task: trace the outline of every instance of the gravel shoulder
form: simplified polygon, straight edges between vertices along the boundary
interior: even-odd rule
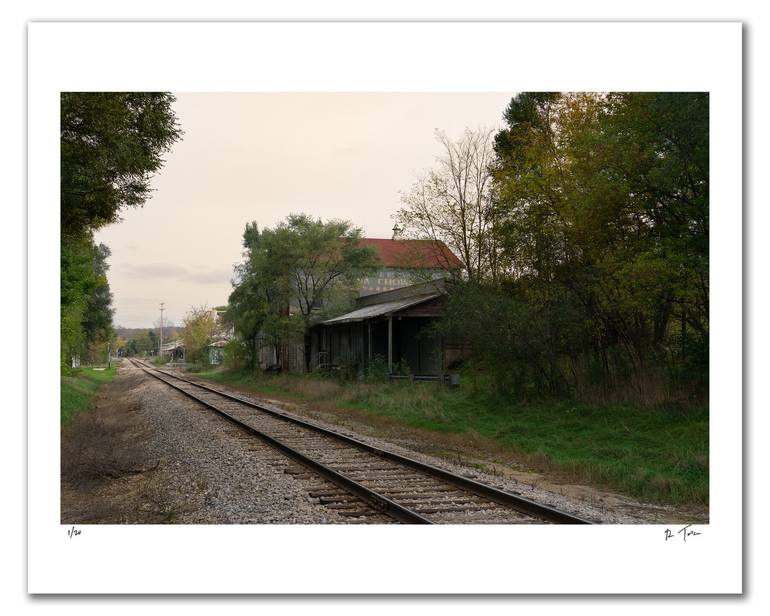
[[[62,431],[61,524],[144,524],[167,523],[196,524],[332,524],[388,521],[375,516],[367,519],[344,516],[324,504],[323,494],[335,492],[335,487],[315,478],[265,444],[249,436],[200,405],[124,361],[114,381],[101,390],[92,409],[79,415],[70,427]],[[646,503],[593,487],[564,484],[543,476],[419,432],[398,429],[343,412],[308,407],[283,401],[263,398],[216,383],[215,387],[308,420],[371,444],[489,484],[596,522],[616,524],[707,522],[707,514]]]
[[[194,524],[344,523],[348,521],[311,498],[299,479],[295,479],[296,467],[280,458],[268,446],[243,437],[241,432],[183,396],[124,362],[115,380],[101,391],[92,410],[83,413],[71,428],[62,432],[62,478],[61,523],[66,524],[108,523],[113,524],[181,523]]]

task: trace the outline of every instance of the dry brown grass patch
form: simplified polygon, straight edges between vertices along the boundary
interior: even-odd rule
[[[145,472],[153,467],[147,457],[144,443],[149,436],[148,428],[127,420],[126,413],[136,413],[140,408],[135,404],[130,405],[121,405],[120,410],[99,405],[91,411],[77,415],[69,427],[62,431],[61,454],[61,465],[62,479],[77,487],[107,479],[114,479],[125,475]]]

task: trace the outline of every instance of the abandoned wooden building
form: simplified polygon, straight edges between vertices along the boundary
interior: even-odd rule
[[[359,297],[353,311],[319,323],[311,329],[312,369],[347,369],[353,374],[364,374],[375,360],[385,365],[389,375],[410,375],[414,377],[439,377],[462,355],[462,348],[434,331],[432,326],[437,318],[441,316],[446,296],[446,284],[443,278],[432,281]]]
[[[378,265],[361,279],[353,311],[314,325],[311,331],[310,370],[344,367],[358,374],[364,373],[375,358],[387,363],[389,374],[406,370],[415,375],[438,376],[454,358],[452,348],[442,339],[429,333],[429,326],[441,313],[445,292],[444,280],[459,274],[463,264],[443,241],[400,239],[395,227],[393,239],[361,238],[360,245],[373,249],[377,257]],[[285,370],[291,372],[306,372],[305,344],[299,341],[284,345],[280,350],[276,341],[261,333],[256,341],[258,362],[262,370]],[[298,309],[290,304],[289,312]]]
[[[165,343],[159,348],[160,355],[167,356],[171,362],[179,361],[184,361],[185,355],[185,350],[183,341],[180,339],[175,339]]]

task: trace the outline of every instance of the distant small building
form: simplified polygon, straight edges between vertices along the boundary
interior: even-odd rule
[[[223,363],[224,359],[224,349],[228,340],[222,339],[213,342],[208,346],[209,358],[209,365],[219,365]]]
[[[168,356],[170,361],[184,361],[185,355],[185,351],[184,344],[180,338],[172,341],[164,343],[160,348],[160,354],[163,356]]]

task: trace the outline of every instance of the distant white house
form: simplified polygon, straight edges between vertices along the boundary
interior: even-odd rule
[[[209,363],[212,365],[218,365],[222,364],[224,357],[224,348],[228,341],[224,339],[220,339],[213,342],[208,346],[209,354]]]
[[[232,326],[226,326],[223,321],[224,310],[220,310],[213,308],[209,310],[217,324],[217,332],[212,342],[208,345],[209,357],[209,363],[213,365],[219,365],[223,362],[224,348],[227,343],[233,336],[233,330]],[[160,354],[168,356],[175,361],[185,361],[186,357],[184,343],[180,337],[179,339],[164,343],[160,348]]]

